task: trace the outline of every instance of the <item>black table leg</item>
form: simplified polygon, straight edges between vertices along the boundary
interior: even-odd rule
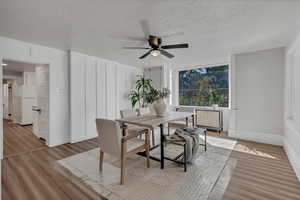
[[[205,130],[204,134],[205,132],[205,151],[207,151],[207,131]]]
[[[195,124],[194,113],[192,116],[192,125],[194,128]]]
[[[187,170],[187,145],[185,142],[184,147],[184,172],[188,171]]]
[[[187,116],[186,118],[186,125],[188,128],[188,120],[189,120]]]
[[[164,169],[164,125],[162,124],[160,124],[160,134],[161,138],[160,136],[161,142],[160,140],[161,145],[160,143],[161,147],[161,161],[160,159],[161,163],[161,169]]]

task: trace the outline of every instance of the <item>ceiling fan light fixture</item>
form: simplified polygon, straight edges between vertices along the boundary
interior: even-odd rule
[[[155,57],[160,55],[160,51],[158,50],[152,50],[150,54]]]
[[[170,59],[176,57],[167,51],[167,49],[172,49],[187,48],[189,47],[188,43],[173,44],[165,45],[161,45],[162,43],[162,39],[159,37],[151,35],[148,36],[148,41],[149,47],[123,47],[126,49],[147,49],[148,51],[143,54],[143,55],[139,57],[139,59],[143,59],[148,56],[150,55],[154,57],[156,57],[160,55],[164,56]]]

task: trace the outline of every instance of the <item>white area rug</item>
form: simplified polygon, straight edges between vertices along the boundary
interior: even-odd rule
[[[193,165],[189,165],[186,174],[183,170],[183,167],[179,167],[176,163],[165,161],[165,169],[161,171],[159,162],[151,161],[151,168],[145,168],[145,159],[137,155],[128,158],[126,169],[125,184],[119,186],[120,174],[119,161],[107,156],[104,161],[103,172],[100,174],[98,170],[99,156],[99,148],[69,157],[57,162],[66,168],[73,174],[82,180],[86,184],[92,188],[102,196],[110,200],[188,200],[203,200],[207,199],[212,189],[216,183],[228,159],[232,149],[234,148],[236,141],[208,136],[208,148],[207,152],[200,148],[199,154]],[[182,148],[174,145],[168,145],[166,148],[166,155],[170,156],[182,151]],[[158,148],[150,153],[152,155],[161,155]]]

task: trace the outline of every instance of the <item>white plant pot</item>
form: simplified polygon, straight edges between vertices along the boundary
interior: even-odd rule
[[[167,104],[163,101],[165,100],[158,100],[156,101],[152,104],[152,105],[155,112],[157,116],[163,117],[164,116],[167,114]]]

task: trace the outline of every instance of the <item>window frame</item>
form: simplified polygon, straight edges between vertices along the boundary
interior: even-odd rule
[[[217,67],[225,65],[229,66],[228,67],[228,107],[223,107],[219,106],[219,108],[224,109],[231,109],[231,92],[232,94],[231,87],[232,78],[231,71],[231,67],[230,63],[226,62],[224,63],[219,63],[202,65],[198,65],[190,67],[180,68],[175,71],[177,71],[176,76],[177,74],[176,80],[177,78],[177,89],[176,94],[177,92],[177,98],[178,106],[183,107],[187,107],[202,108],[212,109],[212,106],[207,106],[189,105],[181,105],[179,99],[180,98],[179,93],[179,74],[181,71],[185,71],[195,69],[204,68]]]

